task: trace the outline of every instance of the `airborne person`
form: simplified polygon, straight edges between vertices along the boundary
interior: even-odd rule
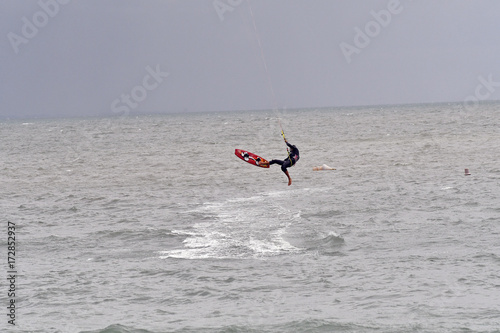
[[[288,179],[288,186],[290,186],[292,182],[292,180],[288,172],[287,168],[293,166],[299,159],[299,152],[298,148],[294,145],[289,144],[285,138],[285,141],[287,145],[290,149],[287,148],[288,153],[288,157],[283,160],[277,160],[275,159],[269,162],[270,165],[274,164],[278,164],[281,165],[281,170],[284,172]]]

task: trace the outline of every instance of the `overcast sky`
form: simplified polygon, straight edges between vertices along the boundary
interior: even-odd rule
[[[462,101],[468,98],[500,100],[500,0],[192,0],[0,0],[0,117],[82,116],[145,113],[260,109]]]

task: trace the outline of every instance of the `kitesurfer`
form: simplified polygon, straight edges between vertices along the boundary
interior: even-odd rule
[[[287,168],[288,168],[294,165],[299,159],[299,152],[298,148],[294,145],[289,144],[288,141],[284,140],[289,148],[287,148],[288,153],[288,157],[284,160],[278,160],[274,159],[269,162],[270,165],[274,164],[278,164],[281,165],[281,170],[284,172],[288,179],[288,186],[290,186],[292,182],[292,180],[288,172]]]

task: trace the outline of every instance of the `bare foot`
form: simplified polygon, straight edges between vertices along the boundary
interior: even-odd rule
[[[288,172],[288,170],[286,170],[285,173],[288,179],[288,186],[290,186],[292,182],[291,178]]]

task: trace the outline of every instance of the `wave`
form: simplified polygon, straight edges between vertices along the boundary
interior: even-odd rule
[[[103,329],[99,329],[91,331],[83,331],[79,333],[267,333],[290,332],[325,333],[336,332],[350,332],[369,333],[382,331],[390,333],[403,332],[417,332],[421,330],[420,325],[414,325],[410,324],[395,326],[366,325],[362,325],[346,322],[338,322],[330,320],[312,319],[294,321],[269,325],[231,325],[216,327],[189,327],[173,330],[164,330],[154,331],[143,329],[139,329],[118,324],[111,325]]]
[[[79,333],[160,333],[143,329],[138,329],[118,324],[114,324],[107,327],[103,329],[99,329],[91,331],[83,331]]]
[[[307,240],[308,251],[315,251],[323,255],[328,255],[333,256],[338,255],[342,255],[341,248],[345,243],[344,238],[333,231],[327,232],[329,233],[319,235],[320,239],[316,238],[312,240]]]
[[[187,237],[183,242],[185,248],[162,251],[158,251],[160,259],[174,258],[179,259],[256,259],[291,253],[299,252],[301,250],[293,246],[283,239],[284,230],[278,230],[267,237],[261,237],[258,235],[245,234],[244,232],[229,233],[225,233],[217,231],[209,231],[208,225],[203,231],[195,232],[183,232]]]
[[[325,247],[336,247],[340,246],[344,244],[344,238],[336,233],[332,231],[330,231],[327,236],[320,240],[320,244]]]
[[[281,192],[273,192],[247,197],[230,198],[223,201],[207,202],[188,213],[198,222],[187,229],[173,230],[175,234],[184,236],[183,248],[159,252],[160,258],[201,259],[261,258],[301,251],[286,240],[287,228],[292,222],[300,219],[300,214],[284,207],[281,203]]]
[[[334,216],[340,216],[344,214],[344,211],[333,209],[328,209],[326,210],[322,210],[312,213],[304,213],[303,212],[302,217],[307,218],[330,218]]]

